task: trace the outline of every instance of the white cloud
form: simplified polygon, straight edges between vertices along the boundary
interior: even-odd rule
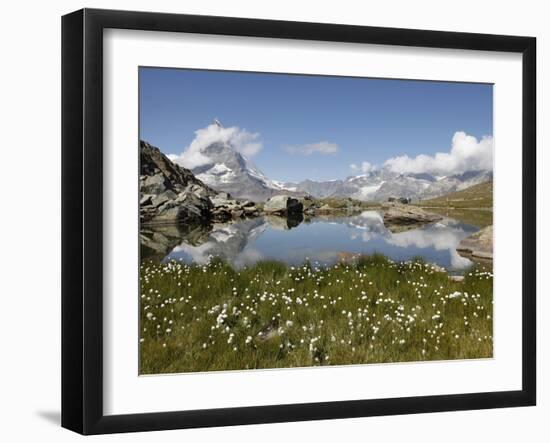
[[[296,155],[301,155],[308,156],[317,153],[324,155],[329,155],[337,153],[339,148],[337,144],[326,141],[321,141],[317,143],[298,145],[290,145],[284,146],[284,149],[291,154]]]
[[[479,141],[474,137],[461,131],[455,133],[453,137],[450,152],[440,152],[432,156],[422,154],[412,158],[406,155],[391,158],[384,163],[384,166],[394,172],[401,173],[421,173],[444,174],[453,174],[462,173],[471,170],[493,170],[493,138],[489,136],[481,138]]]
[[[376,169],[376,167],[370,163],[366,161],[365,161],[360,164],[362,165],[358,165],[354,163],[351,164],[350,167],[353,172],[358,172],[360,171],[364,173],[368,173]]]
[[[195,132],[195,138],[187,148],[179,155],[169,155],[170,159],[187,168],[192,169],[210,162],[209,158],[205,156],[203,150],[213,143],[217,142],[230,145],[234,149],[246,157],[250,158],[257,154],[262,148],[262,144],[259,133],[252,133],[238,127],[230,127],[226,128],[214,123],[206,127]]]

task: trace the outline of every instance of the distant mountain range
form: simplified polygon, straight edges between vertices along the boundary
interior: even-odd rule
[[[384,201],[391,197],[406,197],[414,201],[441,196],[451,192],[462,190],[474,185],[492,180],[492,172],[483,170],[477,171],[470,171],[460,174],[445,176],[437,176],[430,174],[402,174],[391,172],[383,167],[363,175],[346,177],[346,179],[321,182],[307,180],[294,184],[286,184],[292,189],[299,192],[305,192],[317,198],[336,197],[349,197],[365,201]]]
[[[402,174],[393,172],[386,168],[376,169],[368,173],[339,180],[320,181],[306,180],[296,183],[277,181],[269,178],[250,161],[233,148],[229,142],[215,141],[201,149],[200,153],[206,161],[191,170],[197,178],[216,190],[230,193],[233,197],[255,201],[265,201],[274,195],[287,194],[299,197],[309,195],[316,198],[339,197],[349,197],[364,201],[383,201],[390,197],[405,197],[415,201],[421,199],[432,198],[444,195],[450,192],[458,191],[492,179],[492,171],[481,170],[446,176],[436,176],[428,173],[416,174],[412,173]]]
[[[422,201],[422,207],[446,207],[450,206],[454,208],[493,208],[493,181],[483,182],[467,188],[446,194],[442,196]]]

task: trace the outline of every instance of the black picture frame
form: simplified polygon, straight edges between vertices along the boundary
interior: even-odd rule
[[[62,426],[83,434],[93,434],[249,424],[493,408],[536,405],[536,38],[525,37],[417,30],[205,16],[84,9],[63,16],[62,21]],[[523,75],[522,120],[523,195],[522,272],[522,389],[514,391],[466,393],[462,394],[262,406],[121,415],[103,415],[103,301],[102,297],[103,237],[103,168],[103,87],[103,30],[108,28],[324,41],[507,52],[522,54]]]

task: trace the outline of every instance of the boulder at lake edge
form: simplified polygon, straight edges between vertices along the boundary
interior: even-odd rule
[[[409,205],[405,205],[398,203],[387,203],[382,205],[384,212],[383,216],[384,224],[388,226],[394,225],[398,226],[423,224],[438,221],[444,219],[440,215],[429,212],[421,208]]]
[[[468,255],[477,258],[489,260],[493,260],[493,225],[484,228],[461,241],[456,250],[462,255]]]
[[[278,195],[270,198],[264,205],[264,212],[268,214],[273,214],[284,215],[302,213],[303,211],[303,204],[298,200],[287,195]]]

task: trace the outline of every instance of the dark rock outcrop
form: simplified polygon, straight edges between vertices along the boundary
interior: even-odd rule
[[[212,216],[213,205],[210,199],[217,193],[197,179],[192,172],[174,163],[157,148],[144,141],[140,141],[140,220],[142,224],[161,224],[181,222],[203,222],[209,220]]]
[[[217,221],[221,222],[243,218],[256,217],[260,215],[260,213],[254,202],[246,201],[242,202],[231,198],[229,194],[223,192],[210,199],[214,205],[213,214],[213,218]]]
[[[191,171],[174,163],[157,148],[141,140],[140,145],[140,220],[143,225],[174,224],[174,223],[203,224],[210,222],[221,222],[248,217],[255,217],[259,215],[259,211],[254,202],[246,201],[242,202],[232,199],[228,193],[216,191],[197,179]]]

